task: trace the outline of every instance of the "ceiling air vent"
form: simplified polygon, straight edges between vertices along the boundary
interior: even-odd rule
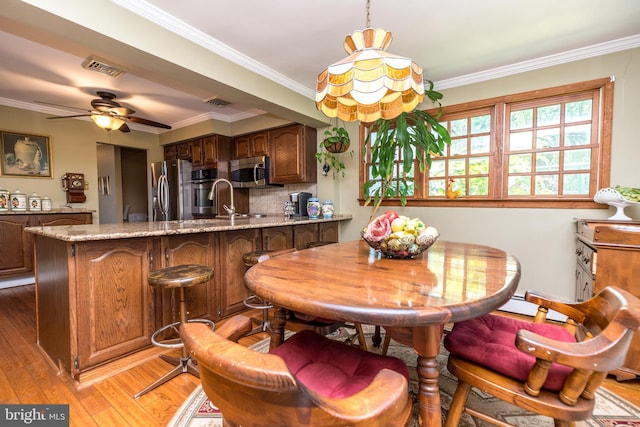
[[[203,101],[207,103],[218,107],[224,107],[230,104],[230,102],[226,101],[216,97],[212,97],[214,98],[207,99]]]
[[[117,78],[124,74],[125,70],[109,64],[105,61],[94,57],[89,57],[83,61],[82,66],[83,68],[101,73],[112,77]]]

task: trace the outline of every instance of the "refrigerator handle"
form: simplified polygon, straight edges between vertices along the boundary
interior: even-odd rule
[[[168,196],[169,198],[168,191],[169,193],[168,183],[166,175],[160,175],[158,183],[158,189],[159,209],[163,216],[163,220],[167,220],[166,216],[168,211]]]

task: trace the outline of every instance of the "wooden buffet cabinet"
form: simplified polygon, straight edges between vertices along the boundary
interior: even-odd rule
[[[18,276],[33,274],[33,235],[24,232],[25,227],[40,226],[92,224],[92,213],[87,211],[56,210],[41,212],[8,212],[0,213],[0,235],[5,243],[12,243],[0,245],[0,278],[10,278]]]
[[[577,223],[576,270],[576,300],[586,300],[607,286],[615,286],[630,292],[634,295],[640,297],[640,284],[638,280],[640,276],[640,221],[626,221],[592,220],[578,219]],[[618,380],[633,379],[640,375],[640,332],[636,332],[623,367],[614,373]]]
[[[81,384],[95,377],[94,370],[111,362],[126,366],[126,358],[151,347],[150,337],[157,328],[179,319],[177,299],[170,290],[155,293],[147,282],[147,272],[167,266],[190,263],[198,263],[214,266],[215,276],[207,285],[190,288],[188,294],[189,317],[207,318],[215,321],[246,309],[242,301],[249,294],[242,279],[246,270],[242,257],[244,253],[256,250],[293,248],[304,249],[309,241],[338,241],[338,221],[351,218],[338,215],[335,221],[303,221],[286,224],[283,220],[251,219],[248,227],[215,227],[229,220],[175,221],[164,223],[134,223],[71,227],[74,233],[56,238],[53,231],[39,228],[26,229],[34,233],[37,265],[36,278],[37,339],[40,346],[56,366],[65,370]],[[212,224],[210,229],[200,224]],[[81,237],[93,233],[91,238]],[[194,229],[185,231],[190,225]]]

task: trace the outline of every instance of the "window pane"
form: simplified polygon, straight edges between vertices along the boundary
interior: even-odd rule
[[[560,116],[561,108],[560,104],[556,104],[537,108],[537,126],[541,126],[556,125],[560,123]]]
[[[560,143],[560,128],[553,128],[551,129],[542,129],[537,131],[536,136],[536,148],[552,148],[559,147]]]
[[[565,122],[569,123],[578,121],[582,121],[591,120],[592,114],[592,99],[579,101],[567,103],[565,107]]]
[[[558,182],[559,178],[558,175],[537,175],[535,178],[535,195],[558,195]]]
[[[467,120],[465,117],[464,119],[452,120],[451,123],[450,135],[453,137],[458,136],[462,136],[467,135]]]
[[[591,124],[583,124],[585,125],[569,126],[565,127],[565,140],[564,145],[567,146],[586,145],[590,144],[591,140],[590,136],[591,134]]]
[[[469,154],[474,154],[489,153],[490,149],[490,138],[489,134],[484,136],[474,137],[471,138],[471,153]]]
[[[536,172],[559,171],[559,156],[560,154],[557,150],[552,152],[545,152],[537,153],[536,158]]]
[[[457,140],[452,140],[449,151],[451,156],[459,155],[463,155],[467,154],[467,139],[455,139]]]
[[[527,128],[531,128],[533,125],[533,109],[525,109],[527,110],[512,111],[510,119],[510,129],[513,130]]]
[[[564,158],[564,164],[563,166],[565,170],[589,170],[591,162],[591,149],[581,149],[579,150],[566,150]]]
[[[532,168],[532,154],[520,154],[518,155],[509,155],[509,173],[524,173],[531,172]]]
[[[487,114],[488,115],[477,116],[471,118],[471,134],[485,133],[490,132],[491,128],[491,116]]]
[[[445,194],[445,181],[441,179],[435,179],[433,180],[429,180],[429,188],[428,192],[429,196],[444,196]]]
[[[452,176],[456,176],[465,175],[466,173],[466,163],[465,159],[451,159],[453,160],[449,160],[448,167],[449,175]]]
[[[462,178],[456,178],[452,184],[452,187],[451,187],[453,191],[459,191],[458,196],[462,196],[466,195],[466,179]]]
[[[508,195],[530,195],[531,191],[531,176],[510,176],[508,180]]]
[[[474,196],[488,196],[489,181],[489,177],[473,177],[469,179],[469,195]]]
[[[445,175],[445,161],[443,160],[433,160],[432,163],[431,167],[429,169],[429,177],[444,177]]]
[[[532,132],[528,131],[530,132],[526,132],[510,133],[510,143],[509,148],[511,151],[528,150],[532,148]]]
[[[583,174],[568,174],[564,175],[563,180],[563,194],[568,195],[588,195],[590,191],[589,184],[590,180],[590,176],[587,172]]]
[[[469,159],[469,175],[476,174],[489,174],[489,157],[473,157]]]

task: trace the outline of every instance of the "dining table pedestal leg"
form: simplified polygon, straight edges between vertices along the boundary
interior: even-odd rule
[[[286,320],[287,318],[287,310],[279,307],[275,307],[273,320],[271,324],[272,330],[270,342],[270,350],[272,350],[280,345],[284,342]]]
[[[412,347],[417,354],[418,399],[419,422],[421,427],[439,427],[443,426],[440,393],[438,382],[440,372],[437,358],[440,352],[441,342],[443,334],[443,325],[435,324],[411,328],[407,327],[385,327],[386,332],[397,342]]]

